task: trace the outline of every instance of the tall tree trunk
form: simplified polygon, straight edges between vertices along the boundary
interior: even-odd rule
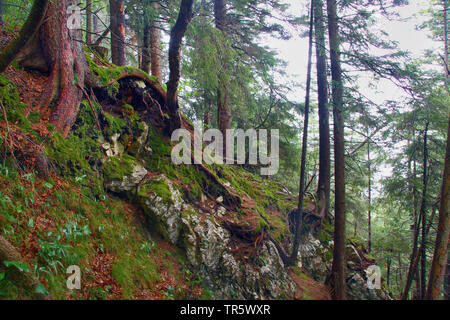
[[[387,284],[388,288],[390,285],[390,279],[391,263],[391,259],[392,258],[388,257],[386,262],[387,270],[386,274]]]
[[[371,208],[372,204],[371,191],[371,173],[372,175],[371,168],[370,147],[370,141],[368,141],[367,146],[368,169],[368,251],[370,254],[371,250]]]
[[[228,85],[223,79],[219,73],[219,82],[217,90],[217,98],[218,118],[217,116],[218,124],[218,128],[222,133],[223,137],[227,136],[226,135],[226,130],[231,128],[231,124],[232,118],[231,113],[231,109],[229,105],[229,96]],[[226,6],[226,0],[214,0],[214,10],[215,24],[216,28],[222,31],[225,35],[227,31]],[[223,149],[223,156],[226,157],[226,142],[224,138]],[[224,64],[223,69],[226,70],[230,67]]]
[[[151,74],[157,78],[160,83],[162,83],[161,59],[161,28],[160,24],[158,20],[160,16],[155,16],[155,18],[151,20],[150,38],[151,56]],[[152,6],[155,12],[159,12],[159,4],[153,1]]]
[[[97,14],[93,14],[93,32],[97,35],[99,32],[99,21],[98,12]]]
[[[167,84],[167,104],[169,111],[170,120],[168,128],[169,128],[170,132],[181,127],[181,117],[179,112],[178,95],[178,90],[180,75],[180,68],[181,50],[182,40],[193,15],[192,9],[193,5],[193,0],[181,0],[179,15],[176,22],[171,31],[169,46],[169,80]]]
[[[159,4],[156,2],[152,2],[152,15],[145,25],[144,30],[144,34],[143,36],[144,40],[142,65],[141,67],[145,72],[150,73],[157,78],[160,83],[162,82],[161,59],[161,27],[159,21],[158,22],[159,16],[157,13],[159,12]]]
[[[330,134],[329,121],[328,98],[327,67],[327,58],[325,44],[325,29],[324,25],[323,0],[314,0],[314,7],[315,40],[316,44],[316,60],[318,96],[319,133],[319,166],[318,189],[317,191],[319,202],[326,207],[325,212],[325,216],[328,214],[330,201],[330,172],[331,168],[330,157]]]
[[[92,0],[86,0],[86,41],[87,45],[90,45],[92,42],[92,34],[93,30],[92,25]]]
[[[150,73],[151,67],[151,56],[150,35],[150,31],[151,27],[149,22],[148,22],[144,24],[143,40],[142,59],[141,63],[140,68],[147,73]]]
[[[446,300],[450,300],[450,256],[447,252],[448,257],[447,258],[447,263],[444,280],[444,299]],[[447,229],[448,231],[448,228]]]
[[[445,67],[444,65],[445,79],[445,86],[448,91],[448,82],[449,78],[448,65],[448,5],[447,0],[444,0],[443,4],[444,6],[444,59]]]
[[[113,65],[122,66],[126,65],[125,28],[125,21],[124,0],[110,0],[111,38],[111,53]]]
[[[327,0],[327,8],[329,27],[329,35],[331,64],[333,105],[334,125],[334,144],[335,166],[335,216],[334,245],[333,260],[331,274],[331,282],[333,289],[333,299],[342,300],[346,300],[346,290],[345,267],[346,269],[345,244],[346,238],[345,234],[346,222],[345,199],[345,149],[344,138],[343,95],[343,88],[342,73],[340,57],[340,40],[336,0]]]
[[[416,231],[418,227],[417,225],[418,221],[418,201],[416,185],[415,183],[411,183],[412,179],[414,182],[416,178],[416,159],[411,156],[408,162],[408,189],[412,197],[413,201],[413,215],[412,217],[413,223],[411,226],[411,231],[413,242],[417,241],[416,236]],[[416,269],[412,276],[413,277],[410,281],[415,281],[415,291],[413,294],[413,299],[419,299],[420,295],[420,280],[419,282],[420,276],[419,271],[420,270]],[[415,131],[413,128],[412,133],[413,140],[412,143],[414,146],[415,142]],[[415,254],[414,249],[412,255]],[[411,260],[415,258],[411,256]],[[408,142],[408,148],[410,145]],[[416,247],[417,250],[417,244]]]
[[[68,18],[73,13],[67,12],[68,6],[74,4],[75,0],[62,0],[60,1],[49,1],[48,7],[44,21],[33,40],[21,53],[19,62],[28,67],[49,73],[49,77],[42,93],[41,100],[41,112],[48,117],[50,122],[55,125],[55,129],[61,132],[66,136],[75,120],[82,97],[82,91],[79,87],[83,87],[87,68],[82,42],[82,33],[81,29],[68,30]]]
[[[296,221],[296,229],[293,246],[293,250],[289,261],[289,265],[295,265],[297,259],[301,236],[303,221],[303,203],[306,179],[306,161],[308,138],[309,111],[310,107],[310,96],[311,78],[312,60],[314,17],[314,0],[311,0],[310,20],[308,61],[307,72],[306,91],[305,102],[304,121],[302,145],[299,192],[298,203],[298,209]]]
[[[416,282],[420,290],[419,295],[420,299],[424,297],[423,292],[423,269],[424,267],[422,263],[422,271],[420,275],[416,274],[420,271],[417,267],[419,258],[418,254],[420,254],[421,262],[423,263],[425,259],[424,254],[425,250],[424,239],[426,239],[427,231],[426,224],[423,223],[426,207],[427,176],[427,139],[428,123],[427,121],[424,133],[423,160],[423,173],[422,182],[423,184],[421,204],[417,220],[414,223],[415,229],[413,239],[413,247],[411,255],[407,278],[404,290],[401,296],[402,300],[407,300],[413,278],[416,276]],[[422,224],[422,241],[419,251],[418,248],[418,242],[420,228]],[[414,160],[414,176],[416,170]]]
[[[434,253],[429,278],[428,286],[425,298],[428,299],[439,299],[444,281],[446,269],[447,267],[447,278],[448,276],[448,247],[450,232],[450,218],[449,214],[450,200],[450,195],[449,191],[450,183],[450,116],[447,137],[447,141],[443,179],[441,190],[441,194],[439,214],[439,220],[437,232]],[[448,292],[444,291],[447,296],[448,300]]]
[[[422,218],[422,235],[421,244],[422,250],[420,251],[421,255],[421,298],[424,299],[426,292],[426,238],[427,234],[426,229],[426,224],[427,220],[426,213],[426,204],[427,182],[427,177],[428,155],[428,150],[427,146],[428,132],[429,123],[427,121],[424,133],[423,142],[423,185],[422,196],[421,209],[420,207]]]
[[[26,21],[20,31],[18,36],[9,42],[7,46],[4,48],[0,54],[0,73],[4,72],[10,64],[17,56],[21,49],[25,47],[25,46],[34,35],[41,25],[44,19],[46,11],[48,6],[49,0],[34,0],[33,6],[29,15]]]

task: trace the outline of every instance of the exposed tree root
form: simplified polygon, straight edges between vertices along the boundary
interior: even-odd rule
[[[15,281],[19,281],[23,284],[24,288],[33,292],[34,292],[34,299],[39,300],[43,300],[51,298],[40,293],[36,293],[35,290],[39,283],[30,272],[21,272],[17,271],[12,273],[11,274]],[[21,255],[14,246],[10,244],[7,240],[0,236],[0,266],[5,261],[9,261],[26,262]]]

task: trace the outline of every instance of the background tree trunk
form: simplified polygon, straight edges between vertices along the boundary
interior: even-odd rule
[[[421,256],[421,298],[424,299],[426,292],[426,224],[427,220],[426,215],[427,178],[428,154],[427,141],[428,135],[428,131],[429,123],[427,122],[425,127],[423,139],[423,180],[422,185],[423,185],[421,206],[420,209],[422,217],[422,231],[421,246],[422,248],[420,252]]]
[[[171,31],[169,46],[169,80],[167,84],[167,107],[168,105],[170,119],[169,128],[170,132],[181,127],[181,117],[179,112],[178,97],[178,90],[180,75],[180,60],[182,40],[193,15],[192,9],[193,5],[193,0],[182,0],[178,17],[174,26]]]
[[[345,197],[345,155],[344,132],[343,103],[343,91],[342,72],[340,58],[340,46],[339,31],[336,0],[327,0],[327,7],[329,26],[329,34],[331,65],[332,81],[333,110],[334,120],[334,145],[335,167],[335,220],[333,260],[331,274],[331,282],[333,289],[333,299],[340,300],[346,299],[346,281],[345,277],[346,261],[345,253],[346,243],[345,245],[346,238],[345,234],[346,224]]]
[[[160,15],[155,15],[151,21],[150,30],[150,37],[151,59],[151,74],[157,78],[160,83],[162,83],[161,59],[161,28],[160,24],[158,20]],[[152,7],[155,12],[159,12],[159,5],[157,2],[153,2]]]
[[[319,166],[318,189],[317,191],[319,202],[325,204],[326,207],[325,216],[328,214],[330,201],[330,172],[331,168],[330,159],[330,136],[329,121],[328,98],[327,67],[327,58],[325,44],[325,29],[324,25],[323,0],[314,0],[314,7],[315,34],[316,48],[316,58],[318,97],[319,131]]]
[[[371,185],[371,173],[372,175],[371,168],[370,147],[370,141],[368,141],[367,144],[367,148],[368,168],[368,251],[370,254],[371,250],[371,242],[372,238],[371,221],[371,211],[372,201],[371,192],[372,194]]]
[[[10,64],[17,56],[20,51],[29,41],[35,34],[39,28],[43,21],[48,5],[49,0],[34,0],[33,6],[29,15],[26,21],[20,31],[18,36],[9,42],[7,46],[4,48],[0,54],[0,73],[4,72]]]
[[[87,66],[84,54],[81,30],[69,30],[67,25],[68,17],[73,13],[67,12],[68,6],[74,4],[74,0],[63,0],[59,1],[50,1],[47,10],[44,21],[33,40],[21,56],[20,61],[29,68],[49,72],[49,77],[41,95],[41,114],[48,116],[50,122],[55,125],[55,129],[61,132],[66,136],[75,120],[82,97],[82,90],[78,87],[83,87]]]
[[[93,30],[92,25],[92,0],[86,0],[86,41],[87,45],[90,45],[92,42],[92,34]]]
[[[150,73],[151,67],[151,56],[150,35],[150,31],[151,27],[149,22],[147,22],[144,27],[143,40],[142,59],[141,63],[140,68],[147,73]]]
[[[125,30],[125,23],[124,0],[110,0],[111,41],[111,55],[113,64],[118,66],[122,66],[126,65],[126,61]]]
[[[159,12],[159,7],[158,3],[154,2],[152,4],[152,15],[145,25],[144,30],[143,38],[144,42],[143,49],[143,56],[141,68],[144,72],[150,73],[157,78],[160,83],[162,83],[161,58],[161,27],[159,21],[158,22],[159,16],[157,13]]]
[[[224,82],[224,81],[219,73],[219,82],[217,90],[217,103],[218,113],[217,111],[218,119],[218,128],[222,133],[225,138],[226,130],[231,128],[232,117],[231,113],[231,109],[229,105],[229,99],[228,84]],[[226,34],[227,30],[226,5],[226,0],[214,0],[214,9],[215,25],[222,33]],[[223,148],[223,156],[226,157],[226,142],[224,139]],[[225,63],[223,67],[225,71],[229,68]]]
[[[447,263],[444,280],[444,299],[446,300],[450,300],[450,256],[447,252]]]
[[[305,190],[306,176],[306,161],[308,138],[309,111],[310,107],[310,94],[311,80],[312,58],[313,39],[314,17],[314,0],[312,0],[311,3],[309,31],[309,45],[307,70],[306,91],[305,102],[304,121],[302,145],[299,192],[295,234],[292,253],[288,264],[292,266],[296,263],[300,244],[303,221],[303,202]]]
[[[450,116],[447,137],[447,142],[442,186],[441,189],[441,194],[439,214],[439,220],[433,258],[429,276],[428,287],[425,299],[439,299],[443,286],[446,270],[447,268],[447,282],[448,280],[448,247],[450,232],[450,219],[449,215],[450,199],[449,186],[450,188]],[[444,295],[447,295],[448,300],[448,292],[444,291]]]

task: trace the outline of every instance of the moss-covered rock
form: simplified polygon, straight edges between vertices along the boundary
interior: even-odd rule
[[[135,190],[137,186],[147,174],[147,170],[141,165],[137,163],[136,159],[128,155],[124,155],[120,157],[109,157],[104,163],[103,168],[103,172],[105,187],[109,190],[116,193],[129,192]]]
[[[146,181],[139,186],[137,196],[138,203],[150,219],[152,226],[163,235],[163,237],[173,244],[177,244],[181,229],[181,215],[184,207],[184,203],[180,193],[173,185],[171,181],[164,175],[161,175],[157,177]]]

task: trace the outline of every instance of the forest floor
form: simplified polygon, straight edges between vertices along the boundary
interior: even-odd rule
[[[0,176],[0,199],[4,208],[0,217],[0,229],[17,248],[29,265],[34,267],[40,282],[54,298],[75,299],[206,299],[212,298],[210,293],[201,286],[202,281],[187,264],[183,252],[154,233],[150,237],[141,209],[111,194],[105,194],[104,201],[94,201],[83,193],[81,188],[54,172],[48,177],[43,179],[33,174],[20,173],[2,165]],[[17,89],[20,103],[24,104],[23,115],[30,123],[32,135],[41,137],[41,144],[45,145],[55,138],[47,126],[48,116],[41,113],[39,99],[47,77],[35,73],[31,73],[11,65],[5,75]],[[328,299],[329,295],[324,285],[314,281],[303,271],[289,273],[297,286],[297,292],[290,297],[296,299]],[[61,266],[75,260],[87,270],[87,280],[81,291],[68,293],[59,283],[65,283],[65,273]],[[237,230],[249,234],[260,226],[261,218],[255,209],[257,202],[245,194],[242,201],[245,220],[233,225]],[[279,210],[267,210],[266,217],[275,224],[275,230],[279,235],[285,230]],[[18,286],[0,287],[0,292],[10,298],[25,298],[30,296]],[[253,199],[266,197],[264,183],[251,180],[249,187],[255,189]],[[236,250],[245,260],[254,248],[236,240]],[[208,200],[201,203],[202,210],[214,209],[215,204]],[[229,174],[236,178],[236,172],[219,170],[223,179]],[[238,183],[248,183],[251,173],[245,174]],[[252,225],[251,230],[241,229],[243,225]],[[10,127],[21,126],[18,121]],[[257,235],[254,246],[258,245]],[[154,261],[149,266],[148,261]],[[148,174],[160,173],[156,171]],[[189,183],[184,187],[189,188]]]

